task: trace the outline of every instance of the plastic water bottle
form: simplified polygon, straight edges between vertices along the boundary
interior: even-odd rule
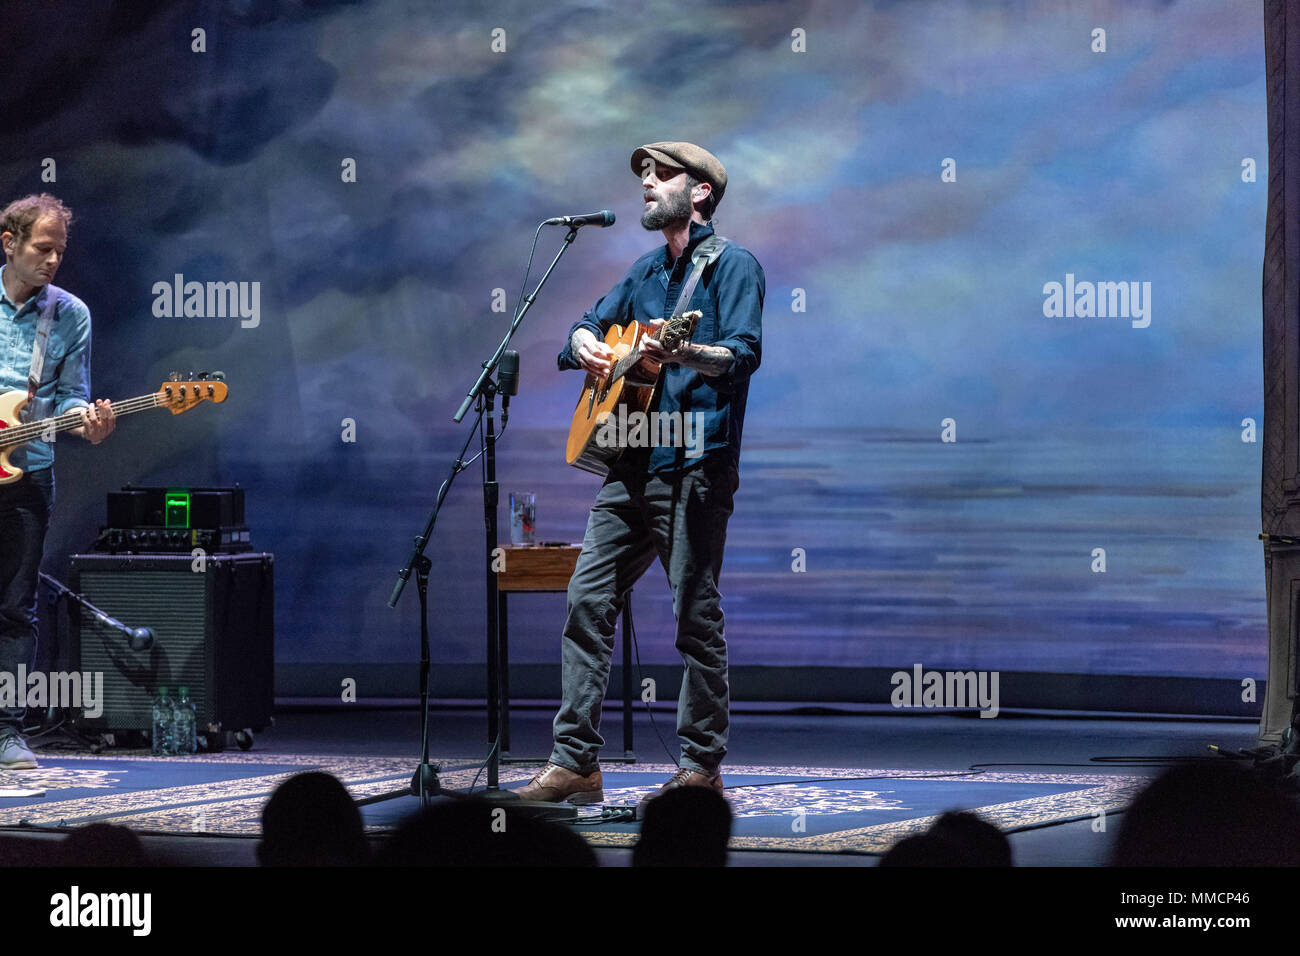
[[[165,686],[160,686],[152,704],[152,754],[156,756],[171,755],[174,751],[174,733],[173,704]]]
[[[189,690],[185,685],[178,688],[179,699],[175,706],[174,745],[174,753],[183,755],[196,753],[197,749],[197,720],[196,709],[189,697]]]

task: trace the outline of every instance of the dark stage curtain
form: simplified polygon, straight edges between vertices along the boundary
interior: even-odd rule
[[[1298,371],[1300,352],[1300,0],[1267,0],[1264,6],[1269,152],[1268,206],[1263,281],[1264,412],[1262,482],[1262,528],[1264,532],[1269,631],[1269,658],[1266,694],[1259,732],[1260,745],[1279,745],[1292,719],[1295,704],[1297,648],[1300,602],[1300,393]]]

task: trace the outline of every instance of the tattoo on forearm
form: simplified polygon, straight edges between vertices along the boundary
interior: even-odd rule
[[[571,352],[576,356],[584,343],[589,340],[594,340],[595,336],[591,333],[589,329],[579,328],[572,333],[570,344]]]
[[[698,346],[686,357],[683,363],[706,375],[717,376],[729,373],[733,368],[735,361],[734,353],[725,347],[717,346]]]

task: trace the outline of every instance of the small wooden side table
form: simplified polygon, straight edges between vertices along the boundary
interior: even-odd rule
[[[566,593],[581,550],[581,544],[524,546],[502,545],[505,569],[497,573],[501,702],[500,726],[502,763],[537,763],[539,758],[515,757],[510,756],[508,627],[507,600],[510,593]],[[632,628],[631,589],[625,596],[621,622],[623,683],[623,733],[625,754],[622,758],[601,756],[608,762],[636,763],[633,745],[633,702],[635,695],[632,666]]]

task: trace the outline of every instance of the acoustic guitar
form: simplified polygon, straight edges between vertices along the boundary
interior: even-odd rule
[[[602,447],[597,435],[608,417],[618,415],[620,406],[625,406],[627,415],[636,412],[647,413],[652,403],[661,364],[645,356],[640,348],[646,337],[656,338],[667,351],[674,351],[691,339],[702,312],[695,310],[673,317],[657,328],[637,321],[625,326],[613,325],[607,332],[604,341],[613,351],[614,358],[610,372],[602,378],[588,372],[573,415],[566,447],[566,461],[579,469],[604,476],[624,449],[614,442]]]
[[[0,393],[0,485],[18,481],[24,472],[10,464],[10,455],[15,448],[33,440],[51,440],[55,433],[78,427],[82,424],[80,408],[71,410],[60,415],[33,422],[23,422],[20,415],[28,403],[28,393],[22,389]],[[195,380],[163,382],[158,391],[112,404],[117,418],[152,408],[165,408],[178,415],[205,401],[224,402],[228,394],[225,381],[200,377]]]

